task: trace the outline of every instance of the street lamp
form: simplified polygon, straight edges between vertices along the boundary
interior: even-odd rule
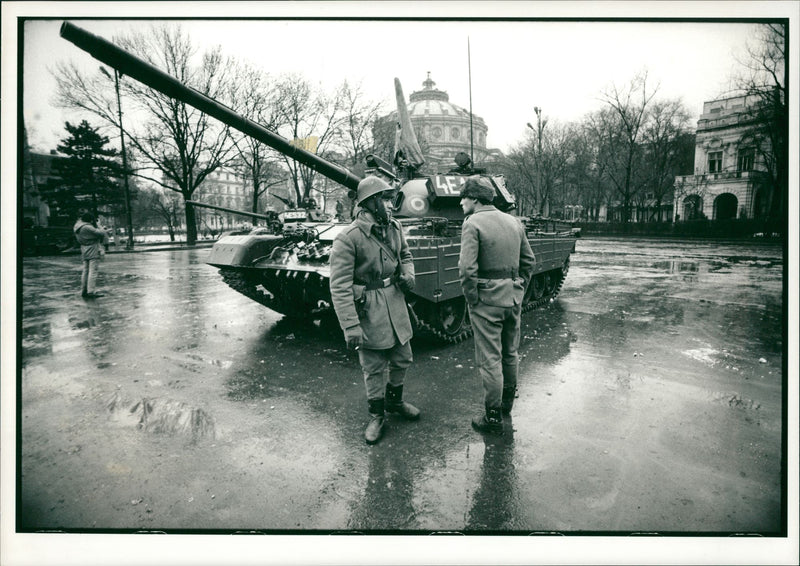
[[[544,127],[541,116],[542,108],[537,106],[533,108],[537,118],[537,128],[535,128],[529,123],[526,124],[530,129],[537,132],[537,151],[536,168],[537,182],[539,193],[542,198],[543,213],[547,216],[549,215],[549,205],[543,191],[542,182],[542,172],[541,168],[542,150],[542,133]]]
[[[132,214],[130,200],[130,193],[128,181],[128,171],[126,151],[124,140],[124,132],[122,120],[121,102],[119,84],[119,72],[114,68],[114,74],[115,88],[117,100],[121,149],[122,157],[124,190],[126,214],[126,228],[128,239],[126,246],[126,250],[132,250],[134,246],[132,220]],[[100,65],[100,72],[110,79],[111,77],[106,68]]]

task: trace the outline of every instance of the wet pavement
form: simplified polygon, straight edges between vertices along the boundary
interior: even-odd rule
[[[782,527],[782,249],[773,245],[584,238],[580,240],[559,300],[523,316],[519,394],[503,438],[485,438],[471,429],[469,419],[481,410],[481,390],[473,363],[473,340],[450,347],[414,342],[415,363],[408,372],[405,397],[423,411],[422,420],[410,424],[390,417],[385,438],[373,448],[362,441],[368,413],[356,355],[346,350],[338,328],[329,324],[296,324],[230,290],[204,261],[209,249],[109,255],[101,268],[100,283],[107,296],[88,302],[79,297],[80,266],[76,257],[25,258],[22,265],[20,486],[19,529],[312,532],[623,533],[778,533]]]

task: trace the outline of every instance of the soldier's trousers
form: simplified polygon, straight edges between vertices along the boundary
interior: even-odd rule
[[[491,306],[480,302],[470,306],[470,319],[474,331],[475,359],[483,385],[485,406],[495,408],[501,407],[503,388],[516,388],[520,331],[521,305],[506,307]]]
[[[96,288],[96,282],[99,264],[99,259],[91,259],[89,260],[83,260],[83,267],[81,285],[82,289],[82,293],[94,293]]]
[[[384,397],[386,381],[386,374],[388,368],[388,382],[395,386],[403,384],[406,371],[414,359],[413,358],[410,340],[403,344],[396,344],[392,348],[380,350],[361,348],[358,351],[366,388],[367,399],[379,399]]]

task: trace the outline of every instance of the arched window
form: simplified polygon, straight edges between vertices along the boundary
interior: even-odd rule
[[[714,201],[713,218],[715,220],[722,220],[735,219],[737,216],[738,200],[735,195],[728,193],[723,193],[716,197]]]
[[[702,198],[698,195],[688,195],[683,202],[683,216],[684,220],[694,220],[702,218],[703,203]]]

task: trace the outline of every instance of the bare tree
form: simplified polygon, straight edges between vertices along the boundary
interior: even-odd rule
[[[175,241],[175,232],[180,223],[179,218],[182,212],[181,207],[180,196],[176,193],[164,192],[163,190],[152,188],[141,189],[137,201],[138,206],[134,210],[134,216],[138,226],[150,226],[158,228],[166,225],[171,241]]]
[[[231,106],[235,111],[266,128],[272,131],[278,131],[281,121],[278,90],[267,73],[246,65],[234,65],[233,70],[234,80],[229,82],[227,95]],[[251,184],[251,211],[258,214],[260,198],[267,194],[270,188],[285,183],[289,177],[279,155],[267,145],[252,137],[233,132],[232,137],[237,156],[233,167],[242,177]],[[258,223],[255,218],[252,223]]]
[[[386,116],[378,117],[375,121],[372,128],[372,153],[390,163],[393,161],[395,140],[397,128],[397,112],[395,111]]]
[[[383,103],[366,100],[360,84],[350,85],[346,80],[341,87],[342,99],[342,110],[343,114],[342,137],[341,143],[349,168],[354,171],[363,166],[367,154],[371,153],[374,146],[373,131],[376,121],[383,111]]]
[[[773,218],[784,218],[787,210],[789,161],[788,141],[789,137],[787,92],[788,78],[788,67],[785,62],[788,49],[788,31],[785,23],[766,23],[759,26],[755,40],[747,45],[747,58],[743,63],[745,71],[734,79],[738,91],[755,103],[746,105],[753,125],[743,141],[751,143],[768,172],[771,183],[768,187],[765,208],[767,215]]]
[[[653,101],[648,112],[648,118],[642,132],[641,140],[646,156],[642,163],[643,171],[645,175],[647,192],[641,192],[644,198],[640,201],[645,207],[653,200],[653,209],[647,220],[662,221],[662,204],[674,193],[674,183],[676,174],[691,174],[694,152],[694,136],[687,133],[690,120],[689,114],[681,100]]]
[[[548,214],[549,204],[565,205],[567,196],[564,192],[573,188],[570,165],[574,160],[574,141],[577,131],[575,126],[547,120],[541,122],[548,125],[547,136],[543,136],[540,143],[538,132],[531,127],[532,133],[527,135],[525,141],[512,149],[507,158],[507,164],[504,171],[509,180],[509,186],[513,187],[517,198],[520,211],[525,211],[529,214],[540,215]]]
[[[537,178],[535,164],[536,157],[534,146],[530,138],[511,149],[504,163],[503,171],[507,179],[507,184],[517,199],[518,212],[522,215],[534,215],[538,213],[540,201],[537,194]]]
[[[641,139],[645,123],[648,106],[657,92],[658,87],[648,92],[647,72],[643,71],[632,79],[625,89],[621,90],[615,84],[600,95],[606,106],[606,112],[595,113],[592,125],[596,132],[605,138],[605,146],[608,151],[604,151],[602,155],[605,162],[605,169],[622,203],[622,218],[625,223],[631,220],[632,203],[635,195],[644,185],[642,179],[636,176],[639,171],[638,164],[642,152]]]
[[[333,157],[328,150],[336,146],[340,140],[345,121],[342,110],[344,103],[344,94],[341,86],[331,96],[319,89],[315,90],[307,80],[297,73],[284,76],[277,84],[278,115],[281,123],[280,132],[284,137],[304,145],[304,149],[320,154],[327,153],[329,158]],[[313,187],[316,171],[283,154],[282,158],[288,170],[298,204],[308,197]]]
[[[580,125],[573,140],[573,160],[570,166],[570,176],[577,188],[579,203],[587,212],[587,217],[592,220],[598,221],[602,206],[607,204],[610,190],[608,177],[605,173],[605,160],[600,158],[602,140],[598,138],[593,128],[588,127],[588,122]]]
[[[231,152],[229,129],[212,120],[205,114],[181,102],[153,90],[133,80],[120,80],[120,87],[127,105],[125,110],[129,117],[124,123],[126,137],[149,167],[131,172],[182,195],[185,200],[191,199],[196,188],[214,171],[228,163]],[[218,47],[201,55],[199,64],[194,65],[196,50],[189,38],[179,26],[152,27],[148,32],[114,38],[117,44],[211,98],[219,99],[229,78],[229,66]],[[57,99],[61,106],[87,111],[120,129],[113,99],[113,79],[109,76],[104,80],[101,74],[86,76],[72,63],[56,67]],[[192,245],[196,242],[197,230],[194,207],[185,207],[187,244]],[[149,174],[150,169],[159,170],[160,176]]]
[[[562,206],[566,203],[564,199],[568,184],[568,166],[573,158],[573,149],[572,144],[575,133],[571,126],[549,121],[548,135],[543,137],[541,156],[541,176],[540,203],[548,203]],[[541,207],[539,213],[543,213]]]

